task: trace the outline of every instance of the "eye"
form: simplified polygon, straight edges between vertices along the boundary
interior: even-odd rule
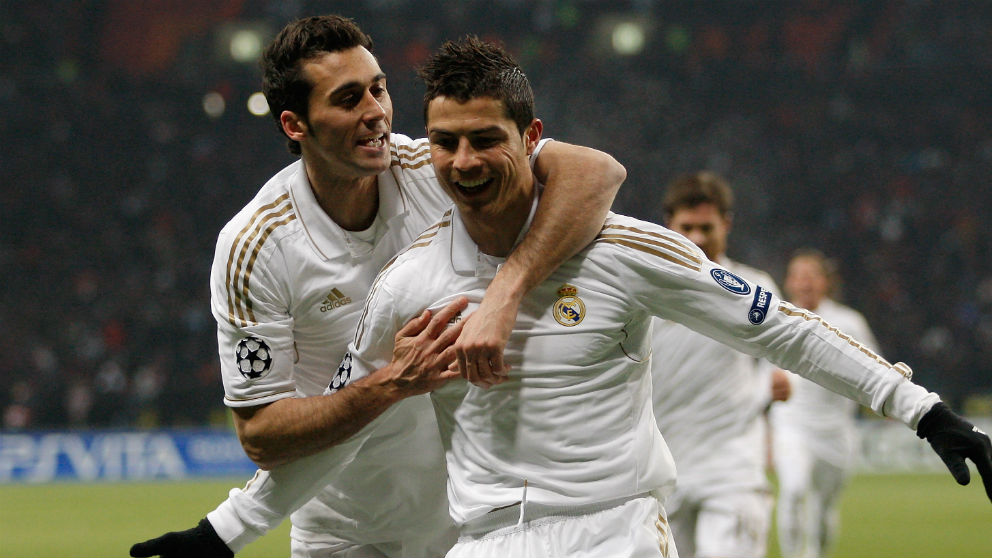
[[[473,146],[477,149],[483,149],[492,147],[500,143],[500,139],[495,137],[476,137],[472,141]]]
[[[337,104],[343,107],[351,108],[357,105],[361,97],[357,94],[352,93],[348,93],[339,97],[337,100]]]
[[[429,138],[432,145],[445,150],[452,150],[456,148],[457,142],[455,138],[448,136],[437,136]]]

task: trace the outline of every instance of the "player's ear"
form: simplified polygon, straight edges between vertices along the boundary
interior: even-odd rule
[[[535,118],[532,121],[524,131],[523,137],[528,156],[532,154],[541,138],[543,130],[543,124],[541,120]]]
[[[283,130],[289,139],[299,142],[307,135],[308,129],[305,120],[294,112],[286,110],[280,114],[280,122]]]

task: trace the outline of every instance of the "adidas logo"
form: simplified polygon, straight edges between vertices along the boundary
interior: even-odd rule
[[[352,298],[345,296],[339,289],[334,288],[328,296],[324,300],[320,308],[320,312],[326,312],[344,305],[352,303]]]

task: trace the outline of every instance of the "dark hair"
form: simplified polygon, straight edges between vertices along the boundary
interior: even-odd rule
[[[372,39],[360,29],[353,20],[337,15],[326,15],[300,19],[287,24],[266,48],[261,58],[261,67],[263,75],[262,88],[272,115],[281,133],[284,133],[279,117],[283,111],[292,111],[305,120],[308,116],[308,103],[313,84],[308,81],[303,71],[304,63],[323,54],[345,50],[360,46],[372,51]],[[299,143],[288,139],[288,149],[295,154],[301,154]]]
[[[444,96],[463,102],[482,97],[487,97],[502,101],[506,116],[515,122],[520,132],[524,131],[534,119],[534,101],[532,89],[526,76],[518,64],[498,45],[483,41],[474,36],[467,36],[457,41],[448,41],[417,70],[426,87],[423,104],[424,118],[426,123],[428,106],[434,98]]]
[[[678,177],[669,184],[662,201],[662,209],[665,220],[669,220],[679,209],[692,208],[704,203],[710,203],[714,205],[722,216],[728,216],[732,214],[733,206],[733,194],[728,182],[722,176],[710,171],[701,171],[694,173],[684,174]]]

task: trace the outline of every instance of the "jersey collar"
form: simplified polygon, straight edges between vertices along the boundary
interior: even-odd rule
[[[316,251],[326,260],[347,256],[356,258],[368,255],[371,251],[369,246],[358,241],[333,221],[320,206],[311,188],[302,159],[296,163],[296,171],[290,180],[290,193],[300,221]],[[392,226],[396,226],[392,221],[396,218],[406,214],[408,209],[395,179],[388,169],[378,176],[379,200],[378,217],[380,225],[376,240],[376,245],[383,237],[385,232]]]
[[[451,259],[453,268],[456,273],[464,276],[493,277],[506,259],[485,254],[479,251],[477,244],[470,237],[458,210],[455,207],[451,220],[451,233],[452,237],[451,246]],[[514,247],[518,246],[532,225],[542,188],[541,184],[536,184],[536,193],[532,202],[530,213],[515,242]]]

